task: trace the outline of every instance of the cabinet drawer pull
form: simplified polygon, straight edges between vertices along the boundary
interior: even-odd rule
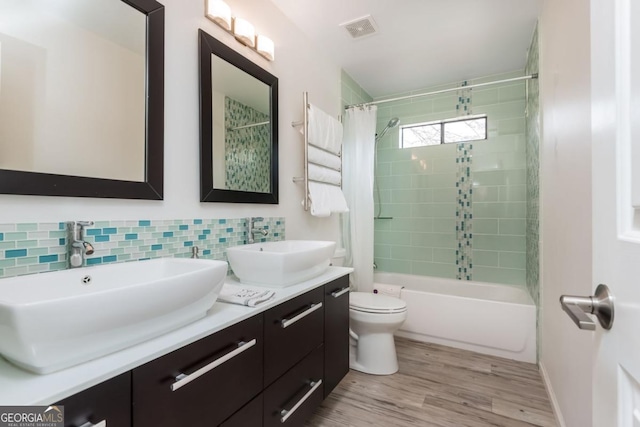
[[[176,382],[171,385],[171,390],[175,391],[193,381],[203,375],[219,366],[243,352],[254,346],[257,342],[255,338],[250,341],[238,343],[238,347],[234,350],[208,364],[189,375],[182,373],[175,377]]]
[[[81,427],[107,427],[107,421],[105,420],[103,420],[99,422],[95,424],[94,424],[90,422],[86,422],[86,423],[80,426]]]
[[[311,388],[291,409],[287,410],[283,409],[280,413],[281,417],[281,423],[285,423],[290,416],[311,396],[322,383],[322,379],[316,380],[318,381],[313,381],[309,384]]]
[[[338,298],[346,293],[348,293],[350,289],[348,286],[346,287],[335,291],[331,293],[331,296],[335,298]]]
[[[308,309],[297,315],[289,319],[281,319],[281,327],[286,328],[300,320],[313,312],[319,309],[323,306],[323,302],[318,302],[320,303],[312,304]]]

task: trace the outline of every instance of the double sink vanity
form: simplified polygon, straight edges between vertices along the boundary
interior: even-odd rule
[[[5,317],[0,333],[0,352],[13,363],[0,359],[0,401],[4,405],[65,405],[65,425],[78,427],[101,426],[242,426],[301,425],[348,371],[348,280],[349,268],[328,266],[332,250],[317,242],[284,241],[238,246],[240,259],[231,262],[241,272],[243,263],[252,265],[251,272],[263,270],[268,286],[251,278],[242,282],[274,288],[276,297],[254,308],[215,301],[224,283],[246,286],[227,276],[227,264],[222,261],[179,259],[160,259],[77,269],[1,280],[0,318]]]

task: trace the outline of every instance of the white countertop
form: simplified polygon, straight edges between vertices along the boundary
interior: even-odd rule
[[[224,303],[217,301],[204,318],[181,328],[153,339],[91,361],[60,371],[44,375],[36,374],[20,369],[0,357],[0,405],[40,405],[51,404],[132,369],[255,315],[290,299],[350,273],[353,269],[342,267],[331,267],[321,275],[296,285],[283,288],[272,288],[276,293],[274,298],[266,303],[254,308]],[[229,277],[224,283],[240,284]]]

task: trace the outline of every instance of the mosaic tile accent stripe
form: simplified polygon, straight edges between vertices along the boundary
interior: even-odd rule
[[[237,127],[269,121],[269,116],[228,97],[225,97],[225,150],[226,178],[226,189],[266,193],[271,190],[270,173],[271,148],[270,129],[269,124],[240,129],[234,129]]]
[[[473,216],[472,207],[473,181],[471,177],[472,155],[473,143],[459,143],[457,146],[457,153],[456,162],[457,166],[456,177],[457,198],[456,199],[456,237],[457,241],[456,256],[457,273],[455,277],[459,280],[472,280],[473,275],[472,270],[473,266],[472,259]]]
[[[457,95],[456,112],[457,116],[469,115],[473,114],[472,95],[472,88],[465,88],[469,85],[467,81],[463,81],[460,86],[460,90],[457,91]]]
[[[525,131],[526,141],[526,222],[525,230],[526,242],[526,276],[525,283],[528,291],[537,307],[537,342],[538,360],[540,357],[541,348],[540,305],[540,281],[539,277],[540,267],[539,244],[540,239],[539,226],[539,161],[540,121],[539,98],[539,85],[538,80],[529,80],[527,84],[526,97],[526,127]],[[529,74],[538,73],[539,66],[538,29],[536,26],[529,51],[525,73]]]
[[[529,292],[536,305],[539,306],[540,295],[539,282],[539,180],[539,142],[540,138],[539,123],[540,118],[539,105],[539,90],[538,79],[527,81],[526,128],[526,201],[527,206],[526,227],[525,233],[526,237],[526,285]],[[526,70],[526,74],[538,73],[538,31],[536,27],[530,48]]]
[[[227,260],[225,252],[227,247],[245,244],[247,240],[246,225],[246,218],[226,219],[129,220],[121,221],[99,221],[86,229],[86,238],[91,242],[95,250],[94,254],[87,257],[86,265],[93,265],[140,260],[164,257],[190,257],[193,245],[198,247],[201,258],[208,259]],[[20,223],[16,224],[0,224],[0,278],[65,269],[67,265],[65,223]],[[269,230],[269,234],[256,241],[277,241],[285,239],[285,219],[280,217],[265,218],[265,220],[256,224]]]

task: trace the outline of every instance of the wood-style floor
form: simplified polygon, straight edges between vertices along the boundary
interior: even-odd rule
[[[348,374],[318,409],[306,425],[327,427],[364,426],[398,427],[406,426],[469,427],[500,426],[557,426],[545,388],[536,365],[504,359],[438,345],[396,338],[396,345],[400,368],[398,373],[388,376],[373,376],[351,370]]]

